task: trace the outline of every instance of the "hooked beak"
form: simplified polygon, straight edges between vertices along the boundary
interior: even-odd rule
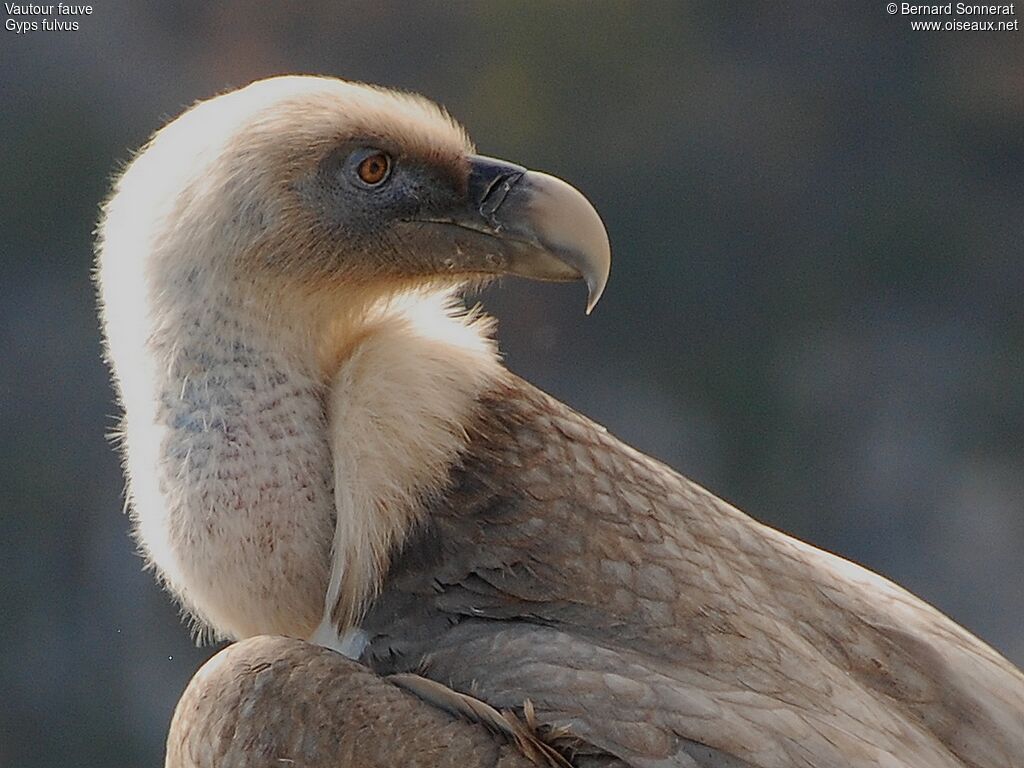
[[[447,215],[418,220],[423,223],[446,225],[456,257],[447,260],[450,269],[496,274],[509,274],[542,280],[559,281],[585,280],[588,288],[587,314],[591,312],[604,291],[610,268],[610,244],[602,220],[588,200],[575,188],[558,178],[488,157],[472,156],[465,205]]]

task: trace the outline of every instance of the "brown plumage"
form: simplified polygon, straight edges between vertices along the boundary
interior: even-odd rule
[[[459,690],[469,690],[499,708],[530,698],[542,723],[562,728],[631,764],[796,766],[1015,766],[1024,754],[1024,676],[998,654],[933,609],[879,576],[764,527],[661,464],[626,447],[590,421],[512,376],[485,397],[486,414],[445,499],[431,506],[422,527],[393,567],[384,592],[362,624],[373,638],[364,659],[385,673],[414,664]]]
[[[421,100],[328,79],[283,77],[201,104],[161,131],[120,180],[102,228],[100,278],[109,351],[126,410],[126,455],[137,535],[165,582],[198,621],[229,639],[280,632],[300,640],[259,638],[231,647],[196,676],[179,705],[169,739],[168,768],[415,765],[551,765],[730,768],[854,767],[1015,768],[1024,756],[1024,676],[1000,655],[929,606],[881,577],[759,524],[502,368],[484,323],[453,310],[451,291],[486,274],[587,280],[593,305],[607,279],[610,251],[601,220],[580,193],[557,179],[478,155],[447,115]],[[369,185],[355,176],[365,157],[389,163],[390,175]],[[306,641],[326,644],[358,658],[360,665]]]
[[[874,574],[762,526],[664,466],[622,445],[596,425],[511,375],[487,394],[471,442],[446,495],[436,501],[392,567],[384,590],[361,624],[372,638],[362,660],[382,675],[410,669],[501,708],[520,711],[528,699],[549,741],[576,765],[695,766],[710,768],[816,766],[1017,767],[1024,752],[1024,676],[998,654],[923,602]],[[296,646],[283,670],[301,680],[307,659],[322,654],[312,646]],[[310,678],[301,699],[318,702],[323,689]],[[275,729],[285,738],[299,721],[277,721]]]
[[[391,768],[399,764],[411,768],[532,768],[533,764],[517,748],[482,727],[465,722],[383,680],[359,664],[329,650],[287,638],[262,636],[238,643],[221,652],[198,673],[178,703],[167,747],[167,766],[238,768],[258,765],[311,768]]]

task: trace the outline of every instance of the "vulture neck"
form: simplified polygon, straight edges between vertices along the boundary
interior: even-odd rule
[[[480,396],[503,372],[490,335],[490,320],[464,311],[447,290],[371,297],[354,293],[325,300],[278,302],[289,309],[272,309],[249,296],[208,294],[180,304],[167,326],[180,331],[165,338],[167,380],[163,397],[207,392],[211,402],[188,404],[221,418],[217,428],[230,438],[213,444],[223,455],[207,455],[201,488],[183,489],[182,497],[197,500],[192,508],[179,510],[189,525],[172,520],[164,535],[174,538],[176,530],[215,530],[226,557],[197,556],[194,540],[170,547],[180,553],[172,570],[184,602],[223,635],[238,637],[271,632],[306,637],[354,656],[361,652],[352,631],[386,574],[392,554],[419,517],[424,500],[445,490],[452,468],[466,446]],[[195,431],[190,425],[165,446],[173,455],[194,456]],[[188,384],[203,369],[203,388]]]
[[[333,327],[321,352],[321,366],[330,387],[326,407],[331,443],[337,519],[322,620],[313,639],[357,658],[363,649],[359,633],[351,631],[380,587],[393,553],[419,518],[425,500],[446,490],[451,470],[466,447],[482,393],[491,388],[503,372],[491,336],[492,320],[475,312],[468,314],[447,292],[395,295],[370,306],[353,325],[350,314]]]

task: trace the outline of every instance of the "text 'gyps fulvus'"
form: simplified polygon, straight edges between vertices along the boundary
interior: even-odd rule
[[[498,361],[487,318],[462,311],[456,297],[463,286],[497,274],[588,282],[592,307],[607,279],[611,252],[601,220],[581,194],[560,180],[477,154],[463,131],[445,112],[419,97],[327,78],[282,76],[200,103],[159,131],[122,175],[104,211],[97,274],[109,354],[125,411],[124,440],[132,515],[139,541],[163,582],[200,626],[231,640],[274,634],[230,647],[199,673],[179,705],[167,753],[169,766],[519,765],[527,758],[606,766],[883,766],[1007,768],[1024,765],[1024,676],[993,650],[929,606],[881,577],[759,524],[510,373]],[[460,712],[499,731],[508,724],[509,744],[451,716]]]

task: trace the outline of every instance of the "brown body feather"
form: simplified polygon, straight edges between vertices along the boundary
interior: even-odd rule
[[[382,673],[412,669],[504,709],[532,700],[539,719],[635,765],[877,766],[967,766],[1011,768],[1024,760],[1024,676],[996,652],[923,602],[877,575],[762,526],[673,471],[624,445],[595,424],[510,375],[484,399],[483,416],[447,495],[420,518],[425,522],[393,565],[381,595],[362,624],[373,640],[363,660]]]
[[[240,642],[221,652],[196,675],[177,706],[169,737],[166,765],[171,768],[387,768],[400,765],[410,768],[531,768],[533,764],[514,747],[478,725],[464,722],[421,700],[335,652],[297,640],[263,636]]]
[[[371,640],[362,660],[370,670],[302,641],[259,639],[229,648],[231,667],[197,675],[179,706],[169,741],[168,768],[255,767],[266,756],[300,744],[328,762],[307,759],[302,765],[376,766],[396,759],[407,765],[519,765],[541,760],[551,747],[578,767],[813,768],[1016,768],[1024,754],[1024,676],[999,654],[920,600],[880,577],[761,525],[668,468],[620,443],[603,429],[510,374],[485,395],[465,453],[445,494],[433,501],[392,563],[381,592],[362,622]],[[422,700],[415,704],[380,675],[417,672],[423,685],[404,685]],[[508,746],[495,747],[495,731]]]

